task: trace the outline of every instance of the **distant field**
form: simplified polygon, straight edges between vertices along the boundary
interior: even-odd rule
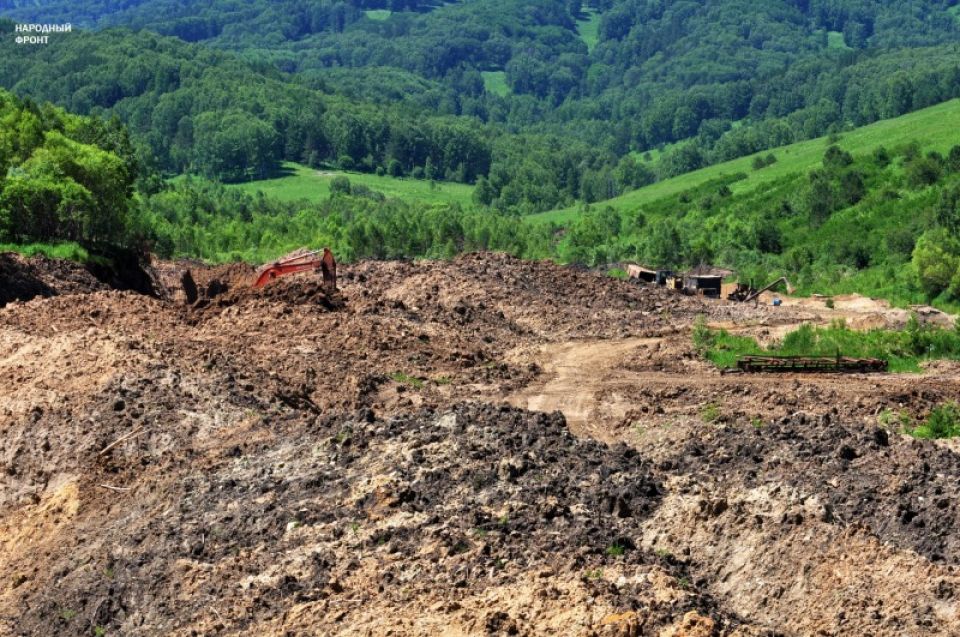
[[[590,9],[584,9],[583,13],[588,17],[584,20],[577,20],[577,30],[580,34],[580,38],[587,46],[587,51],[592,51],[600,40],[600,14]]]
[[[510,94],[511,90],[507,84],[505,78],[505,72],[501,71],[487,71],[481,73],[484,83],[486,91],[493,94],[504,96]]]
[[[823,137],[757,153],[764,156],[772,152],[778,160],[774,165],[756,171],[751,167],[756,154],[709,167],[659,182],[594,205],[599,206],[610,206],[618,210],[635,209],[649,202],[693,188],[707,181],[739,173],[747,174],[746,178],[733,184],[731,188],[735,193],[747,191],[790,174],[807,171],[820,163],[828,143],[827,138]],[[932,107],[893,119],[878,122],[843,134],[838,145],[856,156],[871,152],[881,145],[890,148],[916,140],[925,149],[946,152],[954,145],[960,144],[960,100],[953,100]],[[579,214],[577,207],[573,207],[524,217],[530,223],[554,222],[562,224],[571,220]]]
[[[319,170],[298,164],[287,162],[283,164],[283,171],[288,174],[275,178],[226,186],[253,194],[259,191],[270,197],[285,201],[326,199],[330,193],[330,183],[336,176],[345,176],[354,184],[360,184],[382,193],[388,197],[411,201],[420,201],[430,203],[470,203],[473,190],[471,185],[447,182],[435,182],[435,187],[428,181],[403,178],[381,177],[371,174],[335,171]]]
[[[379,10],[370,10],[364,11],[365,15],[371,20],[382,21],[386,20],[390,17],[392,13],[390,10],[381,9]]]
[[[588,18],[578,21],[578,30],[581,38],[587,46],[588,50],[592,50],[599,41],[599,34],[600,16],[598,12],[584,8],[583,12]]]
[[[828,48],[835,49],[851,49],[845,42],[843,33],[835,31],[828,31],[827,34]]]

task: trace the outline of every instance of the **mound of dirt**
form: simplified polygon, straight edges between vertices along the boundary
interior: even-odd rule
[[[730,609],[764,625],[788,627],[790,634],[953,635],[960,630],[958,607],[960,544],[957,540],[960,523],[955,476],[960,469],[958,455],[932,441],[920,441],[882,429],[845,425],[829,412],[818,416],[801,413],[759,426],[727,425],[703,428],[683,444],[677,453],[659,463],[658,468],[672,477],[662,479],[668,494],[654,516],[646,520],[643,545],[683,552],[696,565],[693,575],[711,583],[705,587]]]
[[[917,440],[879,428],[848,427],[838,423],[829,413],[814,418],[801,413],[749,431],[736,427],[723,427],[707,438],[690,442],[669,466],[690,471],[697,470],[728,483],[736,480],[749,490],[770,482],[786,484],[818,498],[825,507],[821,514],[827,520],[855,520],[871,529],[883,542],[915,551],[935,563],[960,564],[960,489],[954,477],[960,474],[960,456],[930,441]]]
[[[662,289],[609,278],[595,272],[560,266],[548,261],[525,261],[503,254],[478,253],[464,255],[450,262],[425,261],[413,263],[389,262],[364,262],[344,268],[344,280],[361,282],[365,287],[380,289],[384,297],[431,316],[454,312],[470,321],[472,315],[488,311],[499,320],[514,324],[518,330],[532,336],[550,338],[620,337],[645,334],[682,325],[692,320],[705,307],[702,300],[684,296]]]
[[[808,310],[755,308],[697,299],[552,264],[479,253],[447,262],[365,262],[341,268],[341,294],[326,295],[316,274],[281,279],[261,290],[249,289],[246,266],[217,269],[191,263],[199,298],[193,303],[72,284],[82,292],[0,307],[0,580],[9,583],[0,598],[0,634],[246,635],[331,634],[360,635],[508,634],[701,636],[769,634],[960,635],[957,457],[951,447],[876,430],[884,409],[917,417],[959,394],[955,365],[932,365],[923,376],[867,374],[798,377],[721,374],[695,355],[688,330],[697,314],[772,338],[809,315]],[[160,264],[161,276],[179,286],[186,264]],[[569,418],[520,409],[562,410]],[[218,292],[200,300],[216,279]]]
[[[0,253],[0,307],[14,301],[26,301],[38,297],[49,297],[61,294],[74,294],[109,289],[108,285],[103,283],[81,264],[39,256],[27,258],[11,253]]]
[[[226,287],[221,293],[206,295],[193,305],[194,310],[220,309],[240,304],[268,305],[273,304],[282,304],[302,306],[309,305],[331,311],[343,308],[346,302],[342,294],[325,290],[322,280],[315,277],[303,277],[277,280],[261,288],[241,287]]]
[[[211,448],[197,428],[151,425],[148,435],[128,438],[100,453],[90,444],[76,482],[58,481],[59,513],[45,522],[61,531],[68,550],[46,553],[48,569],[19,574],[16,630],[44,634],[88,634],[98,627],[122,634],[334,634],[434,634],[442,628],[486,634],[649,634],[690,625],[728,634],[741,623],[692,586],[685,563],[638,549],[633,541],[636,524],[657,507],[663,491],[647,465],[628,447],[611,448],[571,436],[561,416],[476,404],[382,420],[366,410],[349,417],[259,419]],[[175,448],[190,450],[185,458],[168,452]]]

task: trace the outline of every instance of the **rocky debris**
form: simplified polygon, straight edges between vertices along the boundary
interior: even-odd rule
[[[289,279],[280,279],[260,288],[228,286],[219,279],[214,279],[203,292],[197,294],[197,300],[191,305],[191,310],[202,313],[218,312],[225,308],[237,305],[259,306],[263,308],[280,303],[295,306],[309,306],[329,311],[341,310],[345,305],[345,299],[342,294],[328,291],[317,277],[297,277]]]
[[[550,635],[958,634],[955,454],[947,445],[917,442],[876,426],[884,409],[916,416],[957,395],[956,369],[944,364],[926,376],[738,377],[711,370],[691,353],[687,328],[698,313],[726,317],[721,305],[560,266],[483,253],[445,262],[365,262],[341,268],[341,295],[326,295],[316,274],[285,278],[256,292],[240,282],[249,270],[189,265],[197,297],[193,303],[101,288],[68,265],[61,287],[79,292],[0,307],[0,578],[10,584],[0,599],[0,634],[263,634],[432,635],[440,633]],[[489,405],[567,373],[570,404],[579,409],[581,364],[599,349],[604,353],[589,380],[612,420],[578,430],[632,443],[636,449],[574,437],[561,417]],[[13,285],[56,287],[57,281],[17,264]],[[156,263],[162,280],[181,288],[186,267]],[[540,356],[546,351],[567,352],[561,364]],[[228,288],[207,294],[214,279]]]
[[[383,289],[387,298],[402,301],[406,307],[456,313],[469,322],[475,313],[488,311],[494,316],[536,336],[548,338],[625,337],[673,328],[690,322],[705,306],[701,299],[687,297],[665,290],[610,278],[595,272],[560,266],[548,261],[525,261],[502,254],[478,253],[461,256],[450,263],[430,261],[411,263],[364,262],[344,268],[345,277],[370,287]]]
[[[758,427],[724,426],[688,443],[676,457],[663,463],[673,471],[688,472],[697,471],[706,479],[738,484],[746,491],[771,482],[795,489],[824,504],[818,514],[825,522],[862,525],[886,543],[921,554],[933,563],[960,564],[960,491],[955,478],[960,472],[960,456],[932,441],[921,441],[877,427],[849,427],[829,413],[816,416],[801,412]]]
[[[634,450],[573,438],[559,414],[548,415],[483,404],[464,404],[441,413],[427,411],[383,420],[367,410],[348,416],[307,417],[291,410],[258,422],[204,454],[202,436],[196,429],[170,427],[117,449],[128,456],[125,470],[108,463],[82,467],[78,510],[62,539],[71,550],[49,553],[44,570],[30,573],[19,588],[16,618],[4,617],[8,630],[59,635],[92,633],[97,627],[127,635],[202,632],[236,634],[270,625],[277,632],[311,630],[326,633],[384,632],[398,617],[430,611],[479,633],[541,634],[551,615],[523,612],[505,603],[501,608],[475,605],[489,591],[533,588],[543,595],[564,599],[569,595],[551,583],[570,580],[590,595],[590,603],[572,609],[571,624],[583,628],[555,634],[595,634],[614,625],[627,626],[621,634],[652,634],[672,626],[712,626],[708,634],[726,634],[741,624],[692,585],[684,563],[636,548],[637,525],[657,507],[663,489]],[[155,442],[165,435],[167,447],[190,450],[186,457],[157,452]]]
[[[87,264],[38,256],[28,258],[12,253],[0,253],[0,307],[15,301],[25,302],[37,298],[48,298],[52,296],[82,294],[107,290],[132,291],[149,296],[157,296],[162,286],[152,268],[147,264],[142,263],[137,253],[118,249],[105,256],[90,260]]]
[[[72,262],[47,258],[40,256],[27,258],[11,253],[0,253],[0,307],[14,301],[27,301],[37,297],[49,297],[61,294],[76,294],[108,289],[108,285],[100,281],[85,266]]]

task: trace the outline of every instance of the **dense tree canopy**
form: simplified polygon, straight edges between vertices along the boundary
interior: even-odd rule
[[[772,147],[901,114],[960,95],[960,28],[952,0],[916,0],[894,3],[877,0],[707,0],[675,2],[660,0],[474,0],[470,2],[404,0],[154,1],[54,0],[43,5],[15,0],[5,14],[23,20],[69,21],[92,28],[126,26],[145,31],[106,30],[95,34],[73,33],[47,46],[15,49],[11,39],[0,40],[0,85],[84,113],[120,115],[143,150],[144,163],[170,174],[190,172],[228,181],[263,177],[281,160],[469,182],[486,177],[481,201],[520,213],[580,201],[602,200],[649,181]],[[588,42],[579,36],[588,18],[598,21],[598,42]],[[636,161],[645,151],[659,150],[660,161]],[[505,90],[491,90],[490,81],[501,82]]]
[[[108,124],[91,119],[72,116],[50,106],[38,107],[33,102],[22,102],[5,92],[0,92],[0,241],[34,241],[69,240],[90,243],[117,243],[126,239],[136,165],[124,130],[115,122]]]

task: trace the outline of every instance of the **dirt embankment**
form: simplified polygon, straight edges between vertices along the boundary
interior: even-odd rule
[[[125,634],[566,635],[959,635],[957,457],[949,447],[876,428],[883,409],[917,415],[959,394],[956,367],[942,366],[921,377],[871,375],[770,379],[721,375],[693,355],[687,329],[697,315],[758,329],[808,319],[808,310],[755,308],[708,302],[553,265],[482,253],[447,262],[365,263],[342,267],[340,294],[325,293],[314,274],[284,279],[256,292],[245,284],[252,269],[191,267],[198,297],[191,303],[105,289],[66,265],[17,267],[18,286],[47,280],[51,293],[0,308],[0,581],[0,634],[21,635]],[[180,285],[182,265],[157,264],[161,279]]]

